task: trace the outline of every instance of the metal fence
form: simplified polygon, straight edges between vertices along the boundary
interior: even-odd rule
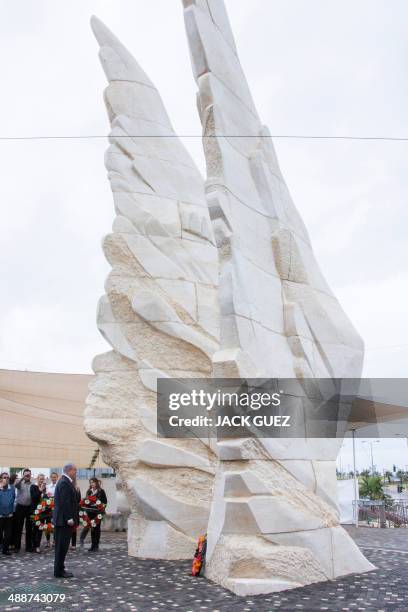
[[[353,509],[354,521],[356,524],[356,514],[358,511],[358,524],[382,528],[391,527],[397,528],[402,527],[408,527],[408,500],[388,500],[384,501],[378,500],[359,500],[353,502]]]

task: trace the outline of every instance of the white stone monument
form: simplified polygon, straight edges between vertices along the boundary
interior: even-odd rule
[[[194,73],[199,89],[198,99],[207,169],[205,182],[173,130],[157,90],[130,54],[105,26],[94,17],[92,26],[100,47],[100,58],[109,83],[104,97],[112,127],[106,161],[116,209],[113,231],[104,241],[104,252],[112,267],[98,311],[98,327],[114,350],[94,358],[95,377],[87,403],[85,422],[87,433],[99,444],[105,461],[116,469],[126,489],[132,514],[129,521],[129,555],[171,559],[192,557],[197,536],[208,532],[206,576],[241,595],[283,590],[373,568],[340,525],[336,496],[335,462],[342,440],[308,439],[252,439],[211,441],[158,439],[156,433],[156,382],[158,377],[344,378],[361,376],[363,344],[323,277],[313,254],[308,235],[282,176],[268,130],[260,121],[241,66],[223,0],[184,0],[184,14]]]

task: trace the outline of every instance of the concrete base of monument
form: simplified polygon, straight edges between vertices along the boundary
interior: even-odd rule
[[[287,536],[285,546],[273,541],[275,537],[272,533],[266,537],[245,535],[225,535],[221,536],[206,566],[206,577],[240,596],[252,596],[289,590],[355,573],[365,573],[376,569],[364,556],[348,534],[340,527],[325,530],[331,544],[327,549],[314,550],[304,542],[300,546],[299,533],[281,534]],[[318,539],[323,535],[316,530]],[[321,557],[326,555],[327,559]]]
[[[196,546],[195,540],[178,531],[165,521],[157,521],[147,520],[135,514],[130,514],[128,522],[128,548],[129,556],[144,558],[170,560],[176,560],[193,559]]]
[[[225,586],[234,593],[239,596],[253,596],[288,590],[291,589],[300,587],[305,585],[297,583],[276,579],[265,579],[247,578],[249,579],[241,578],[229,579]]]

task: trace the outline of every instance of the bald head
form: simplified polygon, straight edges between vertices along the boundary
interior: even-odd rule
[[[63,467],[63,474],[67,475],[68,476],[73,480],[77,479],[76,478],[77,469],[76,465],[70,462],[70,463],[65,464]]]

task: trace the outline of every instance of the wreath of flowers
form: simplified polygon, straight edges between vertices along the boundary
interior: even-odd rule
[[[82,526],[91,528],[96,526],[100,524],[104,517],[106,510],[106,506],[94,495],[83,498],[80,502],[79,521]]]
[[[49,532],[53,531],[53,527],[52,518],[54,506],[54,498],[52,497],[50,498],[45,498],[41,500],[35,509],[34,513],[31,517],[33,521],[35,526],[40,530]]]
[[[204,566],[205,562],[206,553],[207,547],[207,536],[206,534],[199,537],[196,550],[193,559],[191,575],[194,576],[199,576]]]

